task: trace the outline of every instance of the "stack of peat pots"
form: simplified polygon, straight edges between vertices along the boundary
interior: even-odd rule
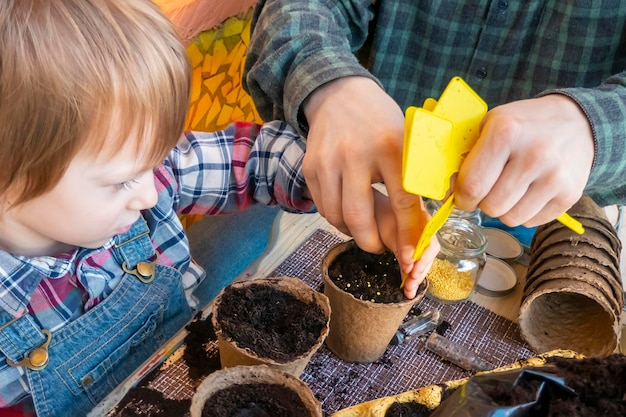
[[[567,213],[582,223],[586,231],[580,236],[555,220],[538,228],[531,244],[531,259],[527,272],[519,319],[522,335],[533,349],[539,353],[557,349],[570,349],[587,356],[606,356],[614,351],[618,343],[620,331],[620,317],[624,303],[623,290],[619,264],[621,244],[616,231],[607,218],[604,210],[585,195]]]

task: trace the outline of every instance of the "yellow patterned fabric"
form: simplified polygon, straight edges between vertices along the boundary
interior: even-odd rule
[[[246,52],[250,37],[250,26],[253,8],[242,18],[234,16],[229,18],[218,27],[207,31],[201,32],[195,41],[187,49],[193,68],[190,107],[186,127],[192,130],[208,131],[221,130],[233,121],[239,121],[262,122],[250,96],[243,90],[241,82]]]
[[[187,49],[193,69],[191,91],[190,106],[185,128],[189,130],[204,131],[214,131],[223,129],[233,121],[262,122],[250,96],[243,90],[241,82],[246,52],[250,38],[250,26],[253,9],[251,7],[243,17],[234,16],[227,19],[218,27],[201,32]],[[180,217],[186,229],[202,217],[197,215],[187,215]]]

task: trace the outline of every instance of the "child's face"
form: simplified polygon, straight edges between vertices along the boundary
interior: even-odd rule
[[[15,237],[20,241],[17,247],[27,249],[25,255],[53,255],[61,249],[65,250],[75,247],[96,248],[103,245],[113,236],[127,231],[140,215],[140,211],[154,206],[157,201],[157,192],[154,181],[152,167],[144,165],[132,146],[126,146],[113,157],[102,157],[87,156],[80,154],[74,158],[59,183],[50,191],[38,197],[11,209],[2,215],[8,215],[14,226]],[[28,247],[35,251],[28,254]]]

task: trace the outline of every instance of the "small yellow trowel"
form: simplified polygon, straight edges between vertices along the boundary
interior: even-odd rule
[[[437,200],[443,200],[448,192],[452,175],[458,171],[465,157],[478,139],[480,123],[487,111],[487,104],[459,77],[454,77],[448,84],[438,101],[428,97],[422,108],[409,107],[406,112],[402,173],[404,189],[410,193]],[[453,200],[454,196],[452,193],[427,224],[421,236],[413,256],[416,260],[420,258],[432,238],[443,225],[454,207]],[[584,232],[581,223],[564,213],[557,219],[579,234]]]

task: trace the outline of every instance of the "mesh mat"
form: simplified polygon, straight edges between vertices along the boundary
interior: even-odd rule
[[[310,387],[318,400],[322,403],[324,415],[328,416],[341,409],[374,399],[397,394],[426,385],[436,384],[469,376],[468,372],[444,360],[426,349],[424,340],[413,338],[398,346],[390,346],[377,362],[366,364],[346,363],[339,359],[323,345],[313,356],[301,377]],[[454,305],[445,305],[424,298],[414,306],[424,311],[435,306],[439,309],[444,319],[450,325],[444,334],[448,338],[470,348],[492,364],[494,368],[530,357],[535,354],[523,340],[517,324],[470,301]],[[339,236],[318,229],[269,276],[292,276],[299,277],[314,289],[320,289],[322,282],[320,270],[321,259],[331,246],[343,240]],[[188,368],[181,355],[175,353],[151,378],[147,386],[162,393],[165,398],[178,399],[189,399],[193,394],[195,387],[199,382],[191,380],[188,375]],[[216,349],[216,342],[208,344],[207,349]]]

